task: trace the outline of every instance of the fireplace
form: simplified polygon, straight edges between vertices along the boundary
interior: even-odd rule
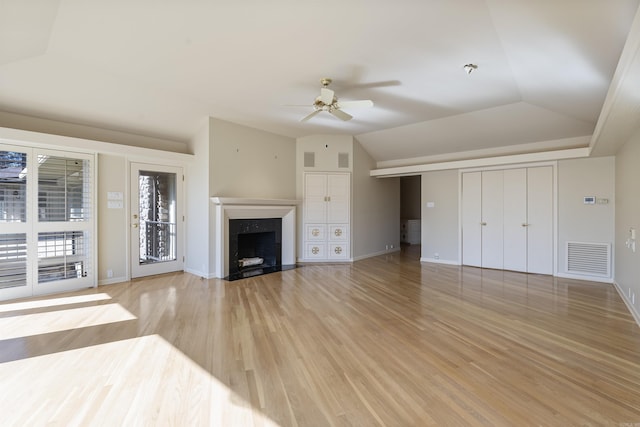
[[[215,277],[233,280],[295,267],[296,225],[296,213],[297,200],[272,199],[254,199],[219,197],[210,198],[215,206]],[[273,250],[265,249],[266,246],[275,247]],[[239,263],[243,258],[246,263]],[[243,247],[238,250],[238,244]],[[270,244],[273,240],[275,245]]]
[[[282,218],[261,218],[257,219],[229,219],[229,259],[228,263],[229,279],[241,278],[263,274],[281,269],[282,265],[281,247],[282,233]]]

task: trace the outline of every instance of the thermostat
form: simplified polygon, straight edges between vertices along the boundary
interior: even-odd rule
[[[594,204],[596,203],[596,199],[595,196],[585,196],[584,199],[584,204]]]

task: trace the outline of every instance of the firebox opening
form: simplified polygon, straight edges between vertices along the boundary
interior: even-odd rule
[[[229,275],[226,280],[234,280],[295,268],[295,266],[282,266],[282,218],[261,218],[259,219],[229,219]]]

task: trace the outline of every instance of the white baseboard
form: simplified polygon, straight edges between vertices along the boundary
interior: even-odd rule
[[[439,264],[454,265],[458,266],[462,264],[459,261],[453,260],[436,259],[434,258],[421,257],[419,262],[435,263]]]
[[[110,278],[101,280],[98,281],[98,286],[115,284],[118,283],[126,282],[130,280],[125,277],[118,277],[114,278]]]
[[[401,250],[400,247],[395,248],[391,249],[363,255],[356,257],[353,258],[354,261],[358,261],[369,258],[397,252]]]
[[[614,282],[612,278],[584,275],[580,275],[569,273],[556,273],[554,276],[556,277],[572,279],[588,281],[613,284]]]
[[[193,269],[186,268],[183,270],[187,273],[206,279],[210,279],[215,278],[217,277],[215,273],[206,273]]]
[[[628,297],[617,282],[614,281],[613,284],[618,293],[627,307],[639,327],[640,327],[640,312],[636,309],[628,298]]]

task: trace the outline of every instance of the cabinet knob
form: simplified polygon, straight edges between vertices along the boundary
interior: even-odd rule
[[[342,253],[342,248],[338,246],[336,248],[335,246],[334,252],[339,255],[340,254]]]
[[[311,251],[314,255],[317,255],[319,252],[319,248],[317,247],[313,247]]]
[[[342,234],[342,229],[335,229],[334,234],[336,237],[340,237]]]

